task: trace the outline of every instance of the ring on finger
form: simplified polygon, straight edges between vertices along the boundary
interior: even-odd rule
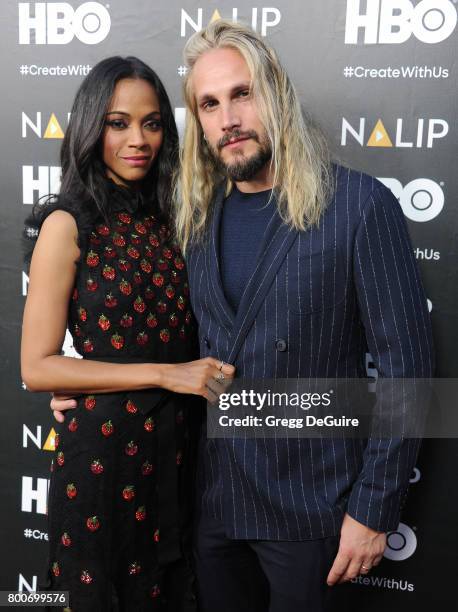
[[[219,381],[221,381],[225,379],[225,375],[221,372],[216,376],[216,380]]]
[[[361,567],[361,569],[365,571],[368,571],[372,568],[365,566],[367,565],[362,564]]]

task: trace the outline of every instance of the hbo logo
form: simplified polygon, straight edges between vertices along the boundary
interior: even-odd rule
[[[399,523],[397,530],[387,534],[387,545],[383,555],[386,558],[395,561],[403,561],[412,556],[416,550],[417,544],[417,538],[415,532],[410,527],[403,523]]]
[[[442,189],[439,184],[429,179],[423,178],[415,179],[403,187],[399,180],[392,178],[378,178],[382,183],[389,188],[399,201],[406,217],[412,221],[421,222],[426,222],[431,220],[440,214],[444,205],[444,194]]]
[[[454,30],[457,22],[457,12],[451,0],[422,0],[414,6],[410,0],[367,0],[363,3],[366,12],[361,12],[361,0],[347,0],[345,44],[357,44],[359,30],[364,31],[364,44],[396,44],[403,43],[409,39],[412,34],[419,40],[425,43],[438,43],[449,37]]]
[[[98,44],[106,38],[110,30],[111,24],[111,19],[106,7],[97,2],[85,2],[75,9],[68,2],[40,3],[34,3],[34,12],[31,11],[31,3],[19,3],[19,44],[25,44],[67,44],[72,41],[75,35],[84,44]],[[34,33],[34,41],[30,40],[32,32]]]

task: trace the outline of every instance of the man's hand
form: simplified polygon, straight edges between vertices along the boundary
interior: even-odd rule
[[[64,413],[67,410],[76,408],[77,404],[76,400],[72,397],[66,396],[68,395],[53,394],[51,399],[50,406],[53,412],[54,418],[60,423],[64,422],[65,418]]]
[[[330,586],[348,581],[354,578],[360,574],[365,574],[373,567],[379,564],[386,546],[386,534],[374,530],[362,524],[345,514],[341,530],[341,535],[339,549],[336,557],[327,578],[327,584]]]

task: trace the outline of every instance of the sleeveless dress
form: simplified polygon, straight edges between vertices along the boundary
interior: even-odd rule
[[[65,422],[57,427],[48,506],[50,547],[48,587],[52,590],[70,590],[70,608],[75,612],[119,610],[134,611],[165,609],[164,590],[167,568],[183,555],[182,533],[190,506],[192,471],[188,461],[192,446],[186,420],[196,398],[174,394],[161,388],[142,391],[86,395],[77,398],[77,408],[66,413]],[[169,228],[147,210],[141,197],[126,189],[112,185],[113,222],[95,225],[82,251],[69,310],[69,328],[73,336],[75,349],[86,359],[124,363],[154,362],[161,363],[183,362],[197,358],[196,327],[188,302],[188,287],[184,261],[177,247],[171,242]]]

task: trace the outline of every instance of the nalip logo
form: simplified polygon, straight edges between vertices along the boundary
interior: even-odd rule
[[[347,0],[345,36],[345,44],[358,44],[358,33],[363,33],[362,44],[400,44],[409,40],[412,35],[421,42],[431,44],[439,43],[447,39],[454,31],[457,21],[457,12],[453,3],[449,0],[422,0],[415,4],[409,0]]]
[[[391,190],[400,203],[405,216],[412,221],[421,222],[426,222],[431,220],[438,216],[442,210],[444,205],[444,194],[441,185],[432,180],[425,178],[419,178],[411,181],[403,187],[400,181],[394,178],[378,178],[382,183]]]
[[[49,139],[64,139],[64,130],[66,126],[61,119],[60,122],[53,111],[49,116],[49,119],[43,122],[43,115],[45,114],[39,111],[35,113],[35,117],[24,112],[22,112],[21,123],[21,132],[22,138],[27,138],[30,132],[34,133],[38,138]],[[67,113],[66,122],[68,123],[70,117],[70,113]]]
[[[381,118],[371,123],[373,126],[367,139],[367,124],[366,117],[360,117],[359,122],[342,117],[341,132],[341,146],[347,146],[349,137],[361,146],[388,148],[433,148],[437,140],[443,139],[449,132],[449,125],[446,120],[439,118],[410,118],[405,122],[404,118],[396,117],[396,124],[394,129],[387,130]]]
[[[85,2],[75,9],[68,2],[40,2],[36,3],[20,2],[19,7],[19,44],[24,45],[35,44],[39,45],[64,44],[70,43],[75,36],[82,43],[92,45],[102,42],[107,36],[111,27],[111,20],[110,15],[106,7],[98,2]]]
[[[253,30],[260,32],[261,36],[265,37],[269,28],[273,28],[279,24],[281,20],[281,13],[279,9],[274,7],[251,8],[251,26]],[[199,32],[204,26],[204,13],[203,8],[197,8],[195,13],[192,15],[182,8],[181,11],[181,37],[188,36],[188,26],[194,32]],[[222,15],[216,7],[206,23],[211,23],[223,17],[229,17],[224,14]],[[238,21],[238,8],[232,8],[231,20],[235,23]],[[244,13],[248,10],[245,6]]]
[[[397,530],[387,533],[387,545],[384,553],[384,557],[390,560],[397,561],[404,561],[413,555],[417,546],[417,538],[415,532],[410,527],[403,523],[399,523]]]

